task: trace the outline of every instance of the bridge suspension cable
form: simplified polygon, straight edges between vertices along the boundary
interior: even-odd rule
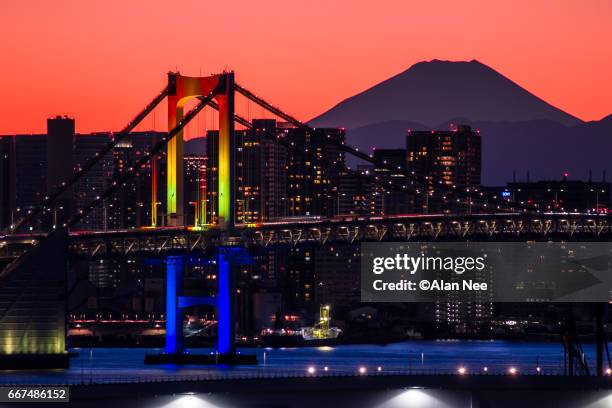
[[[111,140],[99,151],[84,164],[75,171],[71,177],[57,186],[53,193],[44,197],[43,202],[29,211],[9,227],[9,230],[15,231],[22,225],[28,222],[41,213],[48,211],[50,206],[52,206],[57,199],[75,184],[85,174],[104,158],[108,153],[122,141],[126,139],[134,128],[145,119],[148,115],[167,95],[170,88],[168,84],[150,103],[119,132],[112,134]]]
[[[162,151],[169,141],[173,139],[212,99],[215,94],[211,93],[208,96],[200,98],[200,102],[182,118],[176,126],[165,136],[148,150],[145,154],[129,167],[126,171],[122,173],[112,181],[111,185],[93,200],[75,214],[63,224],[63,228],[70,228],[76,224],[85,217],[101,202],[110,196],[119,188],[136,175],[139,170],[150,160]]]
[[[518,203],[508,199],[504,199],[495,195],[488,197],[477,187],[470,188],[465,191],[459,191],[454,185],[450,186],[445,184],[440,181],[437,186],[433,184],[431,177],[419,175],[412,171],[406,171],[399,169],[394,169],[378,161],[372,156],[346,144],[333,140],[330,142],[344,151],[358,158],[373,164],[378,168],[384,169],[409,178],[416,178],[421,180],[424,189],[431,187],[446,191],[450,194],[462,195],[466,197],[470,202],[475,199],[483,201],[482,207],[491,210],[501,209],[502,204],[511,210],[515,210],[513,204],[521,209],[525,212],[530,209],[539,213],[541,210],[537,204],[530,205]],[[297,127],[313,131],[313,128],[261,98],[239,84],[235,84],[236,91],[255,103],[279,117]]]

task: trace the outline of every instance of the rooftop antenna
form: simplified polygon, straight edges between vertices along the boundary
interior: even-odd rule
[[[606,182],[606,170],[603,170],[603,175],[602,182]]]
[[[593,182],[592,181],[592,169],[589,169],[589,183]]]
[[[526,175],[526,182],[529,183],[530,181],[530,174],[529,170],[527,170]]]
[[[513,172],[513,182],[516,183],[516,169],[514,169]]]

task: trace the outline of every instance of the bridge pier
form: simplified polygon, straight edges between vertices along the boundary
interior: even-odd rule
[[[183,354],[183,338],[182,334],[183,328],[183,322],[181,310],[179,306],[179,296],[182,295],[183,263],[183,256],[169,256],[165,258],[166,270],[166,333],[165,354]]]
[[[217,293],[216,297],[198,296],[183,296],[182,291],[183,272],[186,261],[183,256],[167,256],[164,261],[166,268],[166,332],[165,353],[160,355],[145,355],[145,363],[154,364],[257,364],[256,355],[248,355],[236,353],[235,344],[235,311],[233,295],[235,291],[235,279],[231,265],[245,262],[245,258],[241,248],[220,247],[216,258],[217,270]],[[188,354],[184,353],[182,308],[198,305],[208,305],[216,307],[217,323],[217,351],[216,355]]]
[[[217,321],[217,353],[222,354],[235,354],[235,323],[233,299],[231,295],[234,291],[234,281],[230,262],[225,255],[219,253],[216,260],[218,268],[218,280],[217,297],[187,297],[182,295],[182,285],[184,265],[184,256],[169,256],[165,258],[166,272],[166,331],[165,354],[183,354],[184,350],[183,333],[183,320],[182,311],[184,307],[208,304],[216,307]]]
[[[218,253],[217,258],[218,273],[217,276],[218,285],[217,306],[217,349],[220,354],[230,355],[235,353],[235,321],[233,295],[235,292],[235,280],[232,271],[230,259],[224,253]]]

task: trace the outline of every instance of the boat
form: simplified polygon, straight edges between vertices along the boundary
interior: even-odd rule
[[[267,329],[263,330],[260,336],[261,341],[265,346],[276,347],[316,346],[334,345],[343,331],[337,327],[330,327],[331,315],[331,309],[329,305],[325,305],[320,307],[320,314],[318,323],[311,327],[303,327],[298,330],[284,329],[276,329],[278,330]]]
[[[266,329],[261,332],[260,336],[260,340],[263,345],[267,347],[296,347],[304,345],[304,340],[301,334],[301,330],[290,330],[282,329],[278,330]]]

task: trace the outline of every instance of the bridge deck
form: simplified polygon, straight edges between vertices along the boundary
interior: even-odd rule
[[[70,231],[68,247],[70,256],[83,257],[108,256],[123,256],[134,254],[202,253],[219,245],[269,246],[274,245],[324,244],[333,242],[357,243],[362,241],[469,240],[497,241],[520,240],[552,240],[599,241],[612,239],[612,215],[602,214],[557,213],[539,214],[509,213],[503,214],[491,214],[451,215],[444,214],[373,216],[341,216],[332,219],[309,217],[257,224],[238,224],[233,232],[223,232],[214,227],[199,229],[188,227],[165,227],[99,231]],[[0,237],[0,259],[13,259],[33,246],[45,235],[45,233],[7,235]]]

